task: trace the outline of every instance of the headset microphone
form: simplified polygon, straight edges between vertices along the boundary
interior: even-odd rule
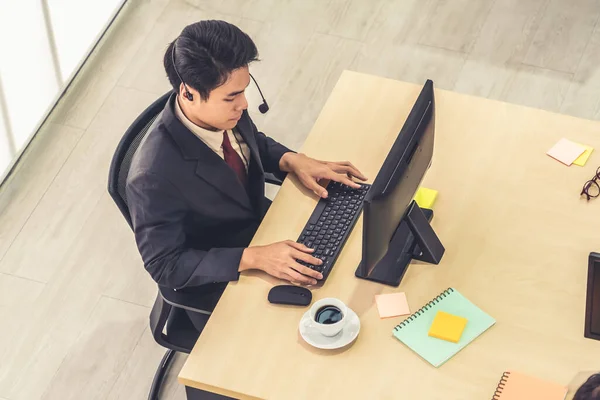
[[[254,82],[258,90],[263,102],[259,106],[258,108],[261,113],[264,114],[268,111],[269,111],[269,107],[265,99],[259,86],[254,77],[253,77],[251,73],[250,76]]]

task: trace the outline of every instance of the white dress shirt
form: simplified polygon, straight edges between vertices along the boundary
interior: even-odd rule
[[[188,129],[218,155],[224,160],[224,153],[222,148],[223,138],[223,131],[213,131],[205,129],[195,124],[186,117],[181,108],[177,99],[176,98],[175,107],[175,115],[183,124]],[[249,148],[239,133],[235,129],[227,131],[230,142],[233,148],[239,155],[248,171],[248,163],[250,159],[250,152]]]

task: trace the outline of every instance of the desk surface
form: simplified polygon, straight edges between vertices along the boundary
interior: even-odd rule
[[[313,291],[314,300],[331,296],[340,298],[360,316],[362,326],[358,339],[349,347],[335,351],[316,350],[303,342],[298,332],[298,322],[307,308],[269,305],[266,297],[270,288],[279,282],[262,273],[244,274],[238,282],[229,285],[178,378],[185,385],[245,399],[458,399],[490,399],[503,370],[515,369],[567,385],[582,370],[599,369],[600,343],[583,338],[587,253],[599,250],[600,199],[588,203],[578,195],[584,182],[594,175],[600,156],[594,152],[585,167],[565,167],[544,154],[558,140],[564,136],[600,149],[600,123],[436,89],[436,136],[433,163],[422,184],[439,190],[433,225],[447,250],[439,266],[413,262],[398,289],[354,278],[354,271],[361,257],[362,217],[357,224],[325,285]],[[350,160],[373,181],[422,86],[346,71],[340,78],[301,151],[319,159]],[[392,336],[392,328],[406,317],[380,320],[374,302],[375,294],[405,291],[413,312],[448,287],[454,287],[497,320],[497,324],[437,370]],[[251,244],[256,245],[297,238],[318,200],[292,179],[287,179]]]

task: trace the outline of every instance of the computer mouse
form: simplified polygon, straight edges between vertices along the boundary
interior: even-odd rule
[[[310,304],[312,300],[312,295],[311,291],[304,287],[292,285],[281,285],[273,287],[269,292],[268,297],[269,302],[276,304],[296,305],[301,306],[306,306]]]

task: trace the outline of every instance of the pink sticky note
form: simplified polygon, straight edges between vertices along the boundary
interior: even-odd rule
[[[378,295],[375,296],[375,299],[380,317],[381,318],[385,318],[398,316],[410,314],[410,312],[405,293],[401,292],[402,293],[397,293]]]
[[[585,152],[586,148],[578,144],[563,138],[556,143],[549,151],[548,149],[547,155],[568,166],[569,166],[580,156]]]

